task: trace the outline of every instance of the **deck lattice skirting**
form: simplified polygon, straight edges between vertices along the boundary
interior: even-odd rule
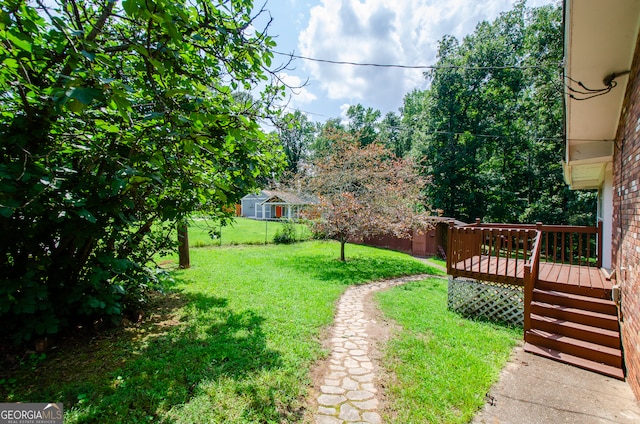
[[[506,323],[523,327],[524,307],[524,294],[523,287],[509,284],[481,281],[468,278],[449,276],[448,291],[448,308],[466,317],[481,318],[496,322]]]

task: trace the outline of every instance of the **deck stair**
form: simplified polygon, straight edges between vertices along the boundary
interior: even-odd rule
[[[561,284],[549,284],[540,280],[534,289],[531,303],[530,328],[525,334],[525,351],[623,380],[624,375],[617,308],[614,302],[610,300],[610,290],[591,288],[587,289]]]
[[[602,222],[595,227],[552,225],[501,224],[483,223],[478,219],[475,224],[460,226],[450,222],[448,237],[447,272],[454,278],[464,278],[523,287],[525,351],[620,379],[625,378],[617,306],[611,299],[613,282],[602,273]]]

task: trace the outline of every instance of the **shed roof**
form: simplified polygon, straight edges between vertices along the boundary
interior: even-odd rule
[[[300,193],[295,193],[287,191],[271,190],[263,190],[267,197],[262,203],[274,203],[274,200],[278,199],[287,204],[296,205],[305,205],[317,203],[317,200],[311,196]]]

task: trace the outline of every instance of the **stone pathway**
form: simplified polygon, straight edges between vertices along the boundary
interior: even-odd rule
[[[329,364],[317,399],[318,409],[314,416],[316,424],[368,423],[377,424],[383,422],[378,409],[379,403],[377,395],[379,391],[376,367],[370,356],[370,347],[374,341],[369,339],[367,327],[376,321],[365,313],[364,300],[368,294],[412,281],[423,280],[427,275],[420,275],[376,282],[359,286],[352,286],[343,294],[338,303],[334,325],[331,331]]]

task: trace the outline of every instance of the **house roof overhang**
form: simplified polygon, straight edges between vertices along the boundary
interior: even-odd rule
[[[640,22],[640,0],[618,0],[614,1],[592,0],[565,0],[565,128],[566,140],[564,164],[565,179],[572,189],[598,189],[604,180],[606,167],[612,162],[614,142],[623,105],[628,79],[628,72],[631,68]],[[603,89],[607,87],[606,78],[613,78],[614,86],[608,93],[592,97],[600,92],[590,92],[586,89]],[[584,93],[572,92],[569,87]]]

